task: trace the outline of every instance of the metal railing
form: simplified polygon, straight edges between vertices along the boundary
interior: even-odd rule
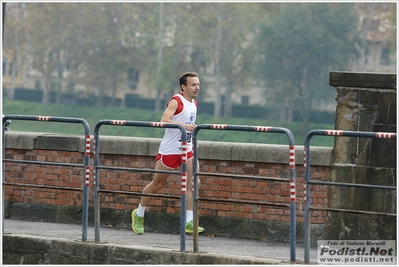
[[[90,172],[90,127],[86,120],[79,118],[58,117],[26,115],[7,115],[3,117],[3,156],[3,181],[2,179],[3,187],[2,201],[3,207],[3,213],[2,217],[3,227],[2,231],[4,232],[5,193],[5,185],[44,188],[48,188],[58,190],[83,191],[82,229],[82,241],[87,241],[88,215],[89,188]],[[85,134],[85,141],[86,143],[84,157],[84,164],[77,164],[54,162],[25,160],[5,159],[5,142],[6,134],[5,136],[6,120],[44,121],[46,122],[75,123],[80,123],[84,126]],[[5,181],[5,162],[23,163],[58,166],[75,167],[83,167],[84,169],[83,189],[76,188],[55,186],[12,183]]]
[[[115,170],[120,170],[142,172],[176,174],[181,174],[182,178],[181,183],[181,199],[180,232],[180,250],[184,252],[186,244],[185,240],[186,202],[187,174],[187,133],[184,127],[180,125],[167,123],[155,122],[130,121],[116,120],[102,120],[96,123],[94,130],[94,137],[95,155],[94,162],[95,180],[94,203],[94,214],[95,236],[95,242],[100,242],[100,203],[99,194],[100,192],[107,193],[114,193],[145,196],[152,196],[168,198],[177,198],[174,196],[169,196],[158,194],[148,194],[135,192],[119,191],[100,189],[99,172],[100,169]],[[141,127],[175,128],[178,128],[182,134],[182,165],[181,172],[171,171],[160,171],[149,169],[144,169],[121,167],[103,166],[99,164],[100,145],[99,130],[102,125],[130,126]]]
[[[310,209],[314,210],[342,212],[362,214],[369,214],[380,215],[395,216],[397,214],[368,211],[350,210],[346,209],[328,208],[310,208],[310,185],[318,185],[339,186],[348,187],[367,188],[374,189],[397,190],[395,186],[387,186],[363,184],[347,183],[337,182],[315,181],[310,181],[310,141],[312,137],[316,135],[327,136],[342,136],[351,137],[374,138],[380,138],[397,139],[397,133],[375,132],[363,132],[353,131],[331,130],[312,130],[307,135],[305,139],[304,150],[305,185],[304,198],[305,196],[305,208],[304,213],[305,217],[304,224],[304,262],[309,264],[310,258],[310,224],[309,213]]]
[[[194,229],[194,252],[198,252],[198,201],[220,202],[272,206],[284,208],[290,208],[290,260],[295,262],[296,252],[296,186],[294,137],[289,129],[277,127],[234,125],[208,124],[197,125],[192,136],[194,156],[193,165],[194,190],[193,195]],[[82,234],[82,240],[87,241],[89,188],[90,178],[90,127],[84,119],[76,118],[41,116],[23,115],[5,115],[3,119],[3,192],[2,196],[3,212],[2,220],[4,233],[5,189],[5,185],[44,188],[59,190],[68,190],[83,191]],[[96,124],[94,132],[94,173],[95,177],[94,182],[95,187],[94,194],[94,210],[95,242],[100,242],[100,204],[99,193],[113,193],[178,199],[180,197],[157,194],[147,194],[136,192],[120,191],[100,189],[99,173],[100,169],[173,174],[181,174],[182,178],[181,194],[180,239],[180,250],[184,252],[186,244],[185,236],[187,173],[187,133],[183,126],[176,124],[153,122],[110,120],[101,120]],[[197,134],[201,129],[258,132],[265,132],[284,133],[288,137],[289,147],[289,161],[290,179],[270,177],[199,172],[196,162],[198,161]],[[182,171],[159,171],[151,169],[128,168],[108,166],[102,166],[99,162],[100,146],[99,129],[103,125],[168,128],[178,128],[182,133]],[[5,129],[7,120],[19,120],[53,122],[70,123],[80,123],[84,125],[86,146],[83,164],[76,164],[40,161],[5,159]],[[256,179],[280,182],[289,182],[290,192],[290,204],[247,201],[243,200],[219,199],[198,197],[197,175],[226,177],[242,179]],[[395,216],[397,214],[379,212],[329,208],[320,208],[310,207],[310,185],[322,185],[391,190],[396,190],[396,186],[390,186],[318,181],[310,181],[310,140],[314,135],[374,138],[380,138],[397,139],[397,133],[365,132],[330,130],[313,130],[306,135],[304,148],[305,188],[304,194],[305,204],[304,214],[305,218],[304,225],[304,262],[309,264],[310,252],[310,223],[309,214],[310,210],[330,211]],[[72,167],[84,167],[83,189],[66,187],[13,183],[5,182],[4,162],[24,163]]]
[[[198,207],[197,202],[200,200],[206,201],[223,202],[264,205],[280,207],[290,207],[290,260],[295,262],[296,254],[296,212],[295,165],[295,144],[294,137],[290,130],[285,128],[275,127],[256,126],[234,125],[208,124],[203,124],[196,127],[192,136],[193,140],[194,158],[193,165],[194,187],[193,207],[194,219],[194,252],[198,252]],[[251,132],[265,132],[284,133],[288,137],[289,147],[289,161],[290,179],[288,179],[270,177],[237,175],[225,174],[215,174],[202,172],[198,172],[196,163],[198,159],[197,146],[197,134],[201,129],[220,130],[246,131]],[[260,202],[236,200],[227,200],[198,197],[198,186],[197,175],[213,176],[212,175],[235,178],[255,179],[259,179],[282,182],[289,182],[290,190],[290,204],[283,204]]]

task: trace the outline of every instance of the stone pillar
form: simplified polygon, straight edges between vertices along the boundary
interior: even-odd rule
[[[335,130],[378,132],[396,132],[397,97],[396,92],[396,74],[359,73],[345,72],[330,72],[330,85],[337,88],[337,100]],[[396,140],[390,139],[382,139],[347,137],[335,137],[333,152],[333,163],[331,167],[331,181],[353,183],[396,186]],[[373,215],[333,212],[328,212],[326,224],[326,239],[357,240],[379,240],[396,239],[396,217],[381,215]],[[390,190],[370,189],[330,186],[328,194],[329,207],[334,208],[392,213],[396,213],[396,191]]]

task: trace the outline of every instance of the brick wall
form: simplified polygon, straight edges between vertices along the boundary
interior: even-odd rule
[[[255,162],[207,159],[200,156],[200,172],[252,175],[271,177],[287,178],[287,182],[282,182],[201,175],[201,180],[199,196],[206,198],[235,199],[250,201],[276,203],[290,203],[289,178],[289,171],[288,164],[280,163]],[[75,188],[81,191],[84,181],[84,172],[83,167],[69,167],[5,162],[5,182],[26,184]],[[199,200],[199,215],[262,220],[267,220],[289,222],[289,209],[270,206],[203,201]],[[63,190],[9,185],[5,185],[5,200],[10,203],[32,203],[56,205],[82,206],[83,192],[74,190]],[[148,173],[116,170],[99,170],[100,188],[115,191],[125,191],[141,193],[143,188],[151,181],[153,173]],[[32,160],[83,164],[83,152],[29,149],[6,148],[6,159]],[[180,177],[172,174],[167,181],[167,186],[158,193],[174,196],[178,199],[158,198],[152,198],[148,211],[176,213],[180,213]],[[154,169],[154,155],[133,155],[100,153],[100,164],[108,166]],[[117,193],[100,193],[101,209],[130,210],[136,208],[139,202],[139,196]],[[303,177],[303,163],[296,161],[296,186],[297,222],[304,223],[303,208],[304,204],[303,193],[304,186]],[[311,202],[320,207],[327,207],[327,189],[322,186],[311,186]],[[329,166],[311,166],[311,178],[319,180],[329,180]],[[317,211],[312,211],[311,218],[311,224],[325,224],[325,212]],[[90,199],[89,206],[93,208],[93,172],[91,172],[90,185]]]
[[[33,185],[31,186],[25,186],[5,185],[5,200],[13,203],[17,202],[26,203],[40,203],[54,205],[61,205],[82,206],[83,195],[82,191],[61,190],[44,188],[32,187],[35,186],[48,186],[68,188],[73,188],[78,190],[82,190],[83,182],[83,168],[58,166],[51,166],[34,164],[6,162],[4,167],[6,183]],[[35,161],[61,162],[66,163],[78,163],[83,164],[83,154],[78,152],[61,151],[16,149],[6,149],[6,159],[30,160]]]

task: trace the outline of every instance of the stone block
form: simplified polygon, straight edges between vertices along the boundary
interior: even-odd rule
[[[35,138],[34,141],[33,149],[42,150],[40,149],[47,150],[51,150],[72,151],[79,151],[80,139],[79,137],[74,136],[52,135],[40,135]]]

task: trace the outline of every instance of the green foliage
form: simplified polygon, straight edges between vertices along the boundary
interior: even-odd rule
[[[95,126],[98,121],[106,119],[111,120],[148,121],[159,121],[163,112],[155,112],[147,110],[110,107],[103,108],[93,107],[81,107],[55,104],[43,105],[39,103],[31,102],[3,100],[3,113],[6,115],[24,115],[47,116],[81,118],[85,119],[90,125],[92,135]],[[201,130],[198,134],[198,141],[242,142],[247,143],[280,144],[288,144],[288,139],[284,134],[265,132],[250,132],[215,130]],[[217,124],[240,125],[281,127],[289,129],[294,135],[296,145],[303,145],[305,136],[301,132],[302,123],[281,123],[269,120],[244,118],[216,118],[208,114],[198,114],[197,121],[197,125],[202,124]],[[30,121],[13,121],[9,127],[12,131],[37,132],[67,134],[73,134],[77,135],[84,134],[83,126],[72,124],[40,121],[36,122]],[[125,136],[161,138],[165,130],[143,127],[113,126],[103,125],[100,129],[100,135]],[[333,146],[334,138],[319,136],[312,139],[311,145],[320,146]],[[334,129],[334,124],[310,124],[311,129]]]
[[[270,97],[275,100],[276,108],[293,108],[299,111],[305,125],[308,121],[309,113],[315,105],[321,106],[326,101],[333,98],[333,90],[328,90],[328,75],[331,70],[339,70],[347,68],[356,55],[354,40],[357,28],[357,18],[353,3],[286,3],[281,5],[273,20],[269,20],[262,26],[258,39],[258,43],[261,56],[258,61],[259,73],[273,90]]]
[[[328,80],[319,80],[327,75],[331,67],[338,68],[344,68],[356,54],[353,41],[353,36],[356,30],[357,20],[353,4],[343,3],[330,4],[326,3],[321,4],[317,3],[290,3],[281,5],[281,9],[275,19],[263,25],[258,41],[264,58],[260,61],[261,73],[265,75],[266,80],[270,79],[281,80],[287,79],[302,82],[304,78],[308,78],[307,84],[328,84]]]

